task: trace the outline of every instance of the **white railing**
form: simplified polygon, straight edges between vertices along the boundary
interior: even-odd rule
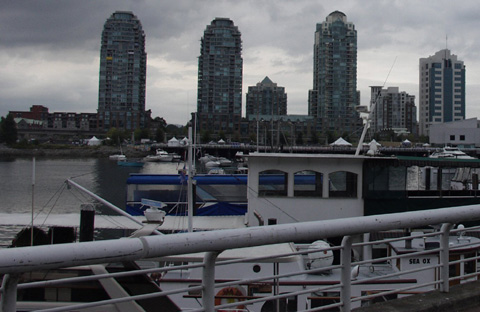
[[[449,292],[449,281],[476,278],[477,271],[449,279],[449,265],[478,260],[475,258],[460,259],[449,263],[449,238],[453,224],[480,219],[480,205],[468,206],[363,217],[246,228],[241,229],[175,234],[90,242],[4,249],[0,250],[0,274],[4,274],[1,292],[1,308],[3,312],[17,311],[16,291],[34,287],[62,287],[62,284],[98,280],[103,280],[140,274],[152,276],[168,276],[168,272],[180,273],[202,268],[203,274],[197,279],[171,280],[159,279],[160,287],[166,290],[131,296],[122,296],[109,300],[49,308],[41,311],[67,311],[91,308],[98,306],[125,304],[133,300],[139,301],[144,299],[175,295],[198,302],[197,307],[190,307],[189,311],[239,310],[252,311],[261,302],[285,302],[294,297],[306,304],[308,311],[319,311],[326,308],[341,307],[343,311],[350,311],[353,305],[378,297],[394,294],[408,294],[425,291],[425,289],[439,289],[444,292]],[[424,268],[440,272],[437,280],[421,284],[411,283],[397,290],[371,291],[361,296],[352,296],[352,286],[388,278],[400,278],[406,274],[419,272],[422,268],[382,275],[375,278],[358,280],[351,278],[352,268],[368,268],[379,263],[396,261],[406,255],[352,261],[351,250],[416,238],[412,236],[353,243],[353,238],[366,233],[399,229],[414,229],[438,224],[443,224],[439,230],[420,237],[439,236],[440,245],[436,248],[409,254],[419,256],[435,253],[439,255],[440,262]],[[300,280],[291,277],[305,275],[305,270],[281,273],[277,268],[273,274],[256,278],[247,277],[221,281],[214,273],[221,266],[239,264],[244,262],[253,263],[271,260],[261,256],[245,259],[217,260],[217,256],[223,251],[231,249],[299,241],[309,241],[344,236],[341,246],[329,248],[341,251],[340,264],[309,270],[309,274],[337,270],[341,270],[341,277],[336,283],[323,283],[318,280]],[[205,252],[203,262],[187,265],[162,267],[108,274],[108,273],[50,281],[42,281],[31,283],[18,283],[22,274],[37,271],[88,265],[92,266],[108,262],[122,262],[173,256]],[[247,287],[261,284],[272,290],[270,294],[237,296],[241,302],[215,304],[215,289],[237,285]],[[338,293],[332,304],[316,307],[307,305],[313,294],[318,292]],[[314,251],[300,250],[286,254],[276,254],[278,258],[302,256]],[[179,287],[167,290],[168,282],[175,282]],[[461,231],[478,231],[477,227]],[[478,243],[472,249],[479,249]],[[36,309],[44,305],[39,303]],[[472,243],[465,242],[465,247]]]

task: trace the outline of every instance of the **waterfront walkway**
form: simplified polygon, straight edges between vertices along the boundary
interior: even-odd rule
[[[460,285],[452,286],[449,293],[443,293],[439,291],[435,291],[403,298],[386,302],[378,303],[368,307],[357,308],[352,310],[354,312],[480,312],[480,281],[476,281]]]

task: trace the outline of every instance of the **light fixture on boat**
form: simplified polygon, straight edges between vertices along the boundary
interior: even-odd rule
[[[465,231],[465,226],[463,224],[459,224],[457,227],[458,230],[462,230],[458,232],[457,233],[457,239],[460,243],[460,241],[465,241],[469,242],[470,240],[470,239],[465,237],[466,232]]]
[[[147,223],[150,223],[163,224],[165,218],[166,212],[160,209],[166,207],[167,205],[162,202],[141,198],[141,202],[143,206],[150,206],[144,212],[144,214],[147,220]]]

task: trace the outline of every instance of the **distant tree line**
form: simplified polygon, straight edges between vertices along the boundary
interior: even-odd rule
[[[16,124],[14,118],[12,114],[9,114],[5,117],[1,117],[0,122],[0,143],[5,143],[8,145],[12,145],[16,143],[18,138]]]

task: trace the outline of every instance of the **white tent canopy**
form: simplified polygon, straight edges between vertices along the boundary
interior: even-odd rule
[[[180,142],[181,145],[188,145],[189,141],[187,137],[184,137]]]
[[[334,142],[329,145],[331,146],[352,146],[352,144],[348,142],[341,137]]]
[[[406,139],[402,142],[402,146],[411,146],[411,142],[407,139]]]
[[[101,144],[103,142],[97,138],[94,135],[92,138],[88,140],[88,145],[91,146],[96,146]]]
[[[177,139],[174,137],[169,140],[168,141],[167,145],[170,146],[179,146],[180,144],[178,140],[179,139]]]

